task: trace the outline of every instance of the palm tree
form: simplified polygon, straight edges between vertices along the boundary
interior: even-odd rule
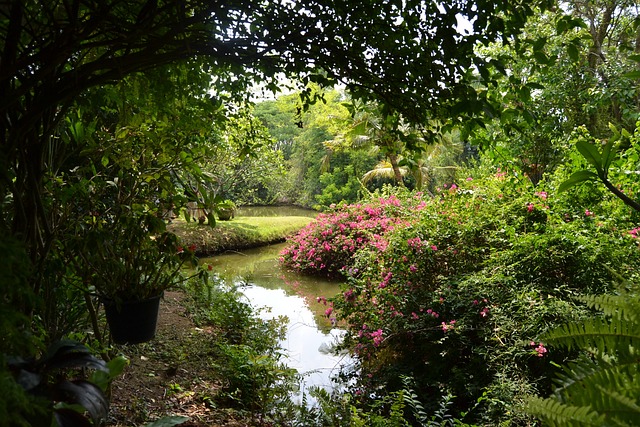
[[[382,177],[393,179],[398,186],[404,186],[404,177],[409,173],[415,176],[418,187],[422,186],[427,169],[423,167],[425,163],[421,158],[428,147],[428,142],[425,137],[425,129],[407,125],[399,113],[383,113],[376,104],[354,103],[347,105],[351,113],[351,117],[347,125],[347,130],[325,144],[329,150],[350,149],[371,149],[373,153],[381,155],[383,159],[375,168],[364,175],[362,182],[366,182],[376,177]],[[418,160],[412,160],[415,156]]]
[[[404,186],[403,173],[400,168],[399,161],[401,154],[407,147],[407,140],[411,138],[418,139],[410,132],[417,133],[402,123],[400,115],[396,114],[383,115],[377,105],[361,103],[353,103],[348,107],[353,115],[346,131],[326,144],[330,147],[340,146],[357,149],[372,148],[379,153],[387,160],[387,164],[390,169],[392,177],[396,182],[398,186]]]

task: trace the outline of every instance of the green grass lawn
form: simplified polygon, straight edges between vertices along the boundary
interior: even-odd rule
[[[228,221],[217,221],[215,228],[208,225],[201,225],[193,221],[188,223],[182,219],[177,219],[168,225],[168,229],[176,234],[180,239],[184,246],[196,245],[198,255],[205,255],[217,253],[229,250],[237,250],[260,246],[284,241],[289,236],[294,234],[313,220],[313,218],[301,216],[259,217],[240,216]]]

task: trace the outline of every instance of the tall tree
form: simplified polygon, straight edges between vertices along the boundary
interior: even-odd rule
[[[501,101],[505,106],[487,131],[479,134],[486,144],[496,146],[502,163],[510,162],[530,178],[535,185],[544,173],[565,162],[564,158],[570,133],[582,125],[596,138],[608,137],[610,123],[630,131],[634,130],[640,106],[640,89],[637,78],[638,54],[639,11],[635,3],[621,0],[594,1],[564,1],[563,7],[540,15],[529,21],[522,34],[520,50],[512,46],[496,45],[480,50],[488,58],[510,58],[503,61],[509,71],[508,75],[496,80],[496,86],[489,91],[489,96]]]

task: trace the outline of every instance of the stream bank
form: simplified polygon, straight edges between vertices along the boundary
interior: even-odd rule
[[[176,234],[185,247],[195,245],[197,256],[208,256],[225,252],[254,248],[284,242],[286,238],[294,234],[311,222],[319,212],[311,210],[288,206],[278,207],[264,206],[240,207],[231,221],[218,221],[214,227],[194,221],[188,222],[181,218],[177,218],[167,225],[167,230]]]

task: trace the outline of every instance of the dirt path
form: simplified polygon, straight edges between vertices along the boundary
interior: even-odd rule
[[[187,416],[191,419],[181,426],[187,427],[220,426],[252,426],[251,422],[238,419],[236,412],[222,408],[214,408],[213,402],[206,397],[213,395],[217,387],[210,379],[212,369],[206,358],[206,344],[215,332],[209,329],[198,329],[185,313],[185,309],[181,302],[185,296],[178,292],[166,292],[164,299],[161,303],[156,336],[153,341],[135,346],[123,346],[122,350],[130,360],[130,364],[121,376],[114,381],[111,392],[111,405],[109,425],[121,427],[139,426],[162,416],[171,415]]]

